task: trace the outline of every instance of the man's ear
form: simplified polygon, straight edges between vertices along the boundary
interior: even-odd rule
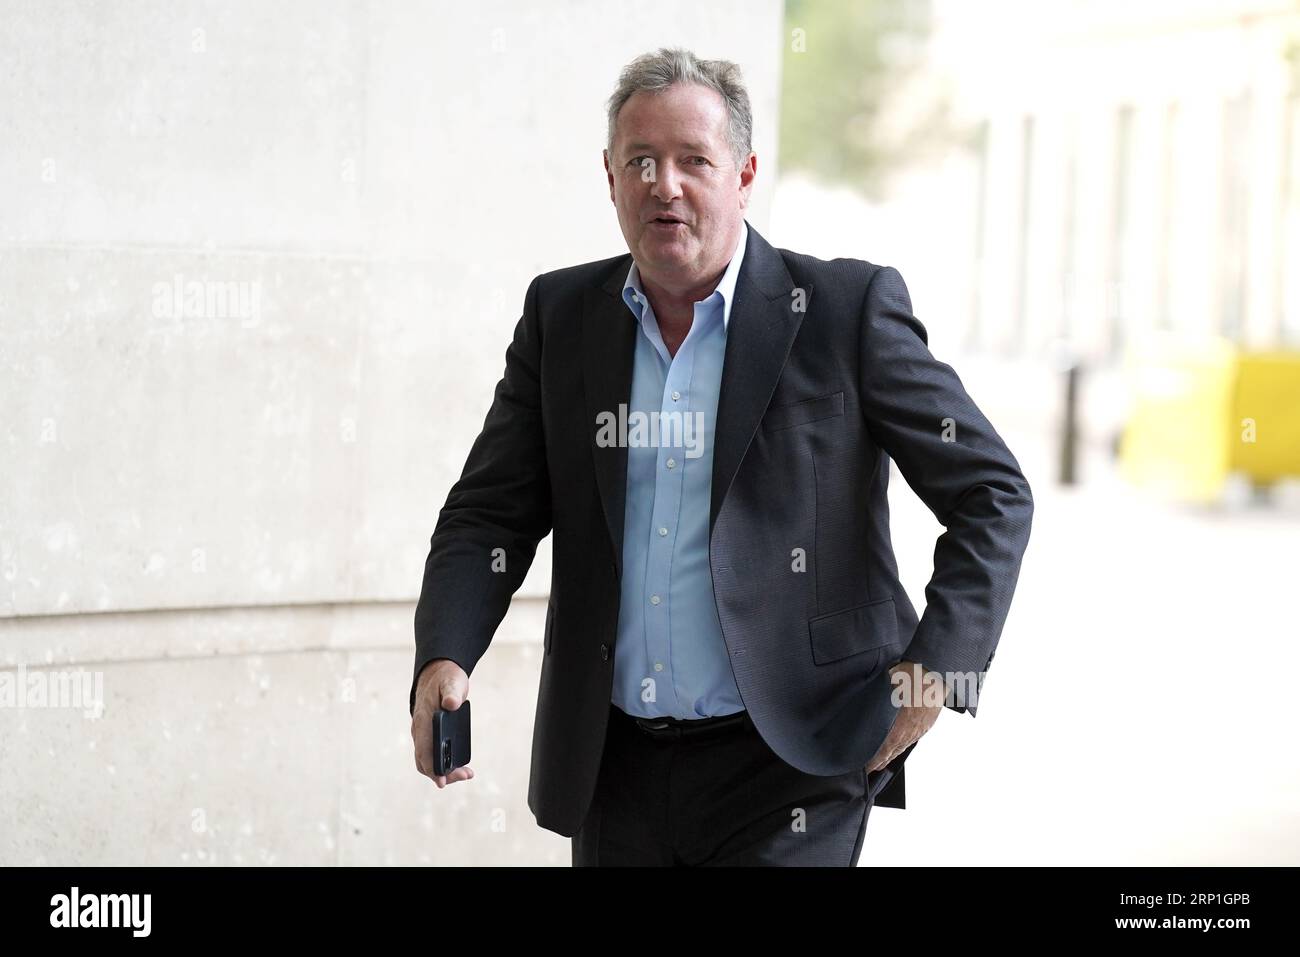
[[[751,152],[744,163],[740,168],[740,209],[747,208],[757,172],[757,158],[756,153]]]
[[[611,202],[616,204],[614,184],[614,176],[610,168],[608,150],[602,150],[603,163],[606,171]]]

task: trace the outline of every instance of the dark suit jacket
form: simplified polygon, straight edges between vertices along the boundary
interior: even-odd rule
[[[730,316],[717,417],[711,495],[710,563],[717,611],[739,691],[757,729],[777,755],[808,774],[835,775],[862,768],[884,738],[866,722],[866,683],[902,657],[940,671],[985,672],[1000,637],[1030,533],[1033,497],[1016,460],[948,365],[933,357],[898,270],[852,259],[823,260],[773,247],[752,226]],[[570,837],[580,827],[593,796],[610,708],[619,607],[627,449],[597,446],[597,415],[629,402],[636,325],[619,295],[632,259],[626,254],[538,275],[530,284],[486,421],[435,525],[415,617],[415,675],[432,659],[448,657],[470,674],[487,649],[544,536],[553,532],[553,569],[533,738],[528,803],[540,826]],[[921,621],[900,583],[891,544],[886,494],[890,459],[942,525]],[[902,765],[911,748],[891,764],[896,772],[875,803],[904,808]],[[806,571],[794,572],[796,548],[804,551]],[[505,571],[493,571],[493,554],[505,557]]]

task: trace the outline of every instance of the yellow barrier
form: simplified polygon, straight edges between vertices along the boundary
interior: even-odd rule
[[[1230,468],[1241,471],[1257,482],[1267,483],[1286,477],[1300,476],[1300,352],[1266,352],[1244,353],[1237,360],[1236,388],[1233,397],[1233,424],[1238,433],[1231,445]]]
[[[1130,350],[1126,363],[1134,403],[1120,443],[1120,471],[1130,482],[1171,498],[1207,502],[1217,499],[1230,472],[1241,472],[1254,482],[1265,484],[1284,477],[1300,476],[1300,351],[1242,351],[1229,341],[1217,338],[1194,342],[1158,337]]]

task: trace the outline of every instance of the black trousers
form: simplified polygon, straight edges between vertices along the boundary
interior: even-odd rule
[[[613,705],[596,790],[588,815],[572,840],[573,866],[857,866],[872,802],[893,773],[889,768],[868,774],[864,768],[841,775],[825,777],[803,773],[780,759],[761,738],[745,711],[732,720],[714,718],[692,721],[640,722]]]

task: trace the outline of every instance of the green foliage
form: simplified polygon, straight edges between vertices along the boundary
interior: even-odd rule
[[[888,170],[919,137],[931,138],[943,123],[932,106],[914,125],[917,132],[904,143],[885,143],[874,133],[882,108],[920,67],[922,45],[928,30],[929,12],[927,0],[787,0],[785,16],[785,47],[780,114],[780,169],[802,171],[829,185],[849,184],[874,197],[883,187]]]

